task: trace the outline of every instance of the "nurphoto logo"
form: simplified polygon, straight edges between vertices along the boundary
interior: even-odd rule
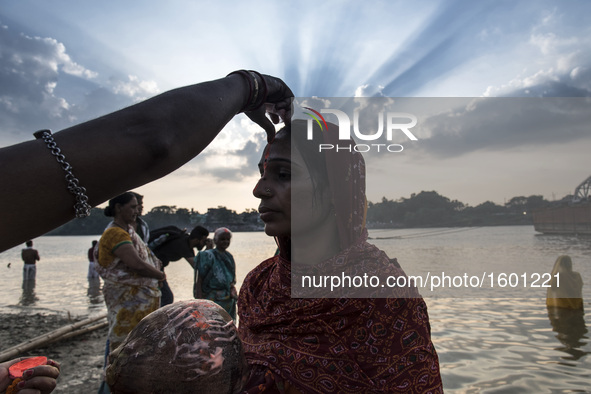
[[[304,114],[311,116],[317,123],[321,129],[321,131],[323,131],[325,126],[328,131],[328,127],[326,121],[322,115],[317,111],[311,108],[307,107],[302,107],[314,113],[313,114],[307,113],[309,112],[304,112]],[[308,140],[312,139],[311,138],[311,132],[309,128],[308,130]],[[321,118],[322,122],[321,124],[320,120]]]
[[[358,140],[365,141],[375,141],[383,137],[385,128],[385,137],[388,142],[391,142],[395,136],[399,137],[402,132],[409,140],[416,141],[419,139],[409,130],[418,124],[418,118],[413,114],[401,112],[378,112],[378,124],[377,131],[370,130],[362,132],[359,125],[360,113],[360,109],[353,112],[353,131],[354,135]],[[328,130],[327,122],[322,114],[330,114],[336,116],[339,136],[339,140],[351,140],[351,122],[350,118],[344,111],[333,109],[321,109],[318,111],[308,107],[302,107],[311,112],[303,112],[310,117],[307,121],[307,140],[313,140],[313,121],[317,123],[322,131]],[[384,151],[395,153],[402,152],[404,148],[401,144],[370,143],[341,146],[332,144],[319,144],[319,151],[326,150],[346,150],[364,153],[375,149],[377,152]]]

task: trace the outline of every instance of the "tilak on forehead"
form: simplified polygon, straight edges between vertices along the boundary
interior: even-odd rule
[[[275,141],[273,138],[273,141],[269,142],[267,146],[265,148],[264,152],[263,169],[267,170],[266,169],[268,164],[268,159],[270,152],[270,145]]]

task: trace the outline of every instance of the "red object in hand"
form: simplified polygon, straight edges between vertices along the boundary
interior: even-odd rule
[[[24,371],[37,366],[46,364],[48,359],[44,356],[40,356],[38,357],[34,357],[26,359],[16,363],[9,367],[9,376],[13,379],[22,377]]]

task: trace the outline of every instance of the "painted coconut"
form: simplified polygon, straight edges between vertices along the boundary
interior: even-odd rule
[[[231,318],[223,308],[209,300],[188,300],[174,303],[161,308],[147,316],[131,331],[121,346],[114,350],[109,358],[109,365],[106,370],[106,380],[113,393],[236,393],[240,391],[246,378],[247,364],[236,328]]]

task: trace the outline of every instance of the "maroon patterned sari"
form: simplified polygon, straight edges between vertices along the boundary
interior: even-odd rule
[[[250,380],[245,388],[248,393],[387,393],[442,393],[438,358],[430,337],[430,329],[426,305],[415,288],[404,288],[393,296],[378,290],[373,298],[292,298],[292,266],[283,250],[291,245],[289,239],[278,239],[282,254],[266,260],[248,274],[241,287],[238,305],[240,319],[239,332],[251,370]],[[341,253],[311,270],[333,270],[351,275],[367,272],[384,277],[388,275],[406,275],[380,249],[366,242],[365,217],[365,167],[361,154],[327,153],[327,169],[338,221]]]

